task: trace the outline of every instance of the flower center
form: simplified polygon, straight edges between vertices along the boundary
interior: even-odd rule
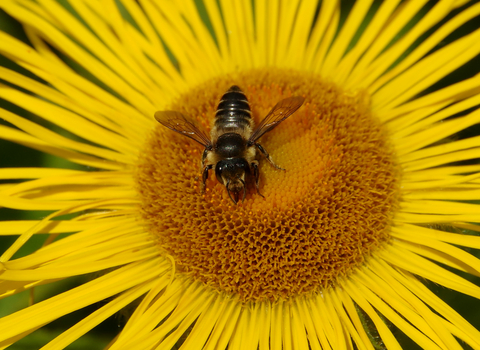
[[[205,193],[201,192],[202,172],[200,165],[203,146],[158,124],[141,153],[136,173],[142,215],[161,250],[175,259],[177,271],[222,291],[235,294],[242,300],[284,299],[300,294],[317,292],[332,285],[338,277],[346,275],[388,240],[391,221],[399,196],[398,184],[400,175],[386,131],[370,111],[363,94],[347,94],[334,85],[309,74],[283,70],[257,70],[216,79],[194,89],[174,102],[169,109],[176,110],[188,116],[209,134],[219,99],[232,84],[240,86],[249,100],[256,126],[277,102],[289,96],[305,96],[305,103],[297,112],[259,140],[275,162],[287,171],[277,170],[257,151],[260,176],[259,189],[264,198],[256,193],[254,181],[247,182],[247,197],[236,206],[229,197],[225,186],[216,180],[214,169],[210,171]]]

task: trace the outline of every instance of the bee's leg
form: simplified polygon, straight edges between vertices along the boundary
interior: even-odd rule
[[[257,160],[254,160],[251,164],[252,169],[253,167],[253,173],[255,180],[255,182],[257,193],[258,194],[264,198],[266,198],[260,193],[259,188],[259,171],[258,166],[259,164]]]
[[[283,168],[282,168],[275,164],[268,153],[259,143],[255,143],[255,145],[259,150],[266,158],[272,166],[273,166],[277,169],[282,170],[287,170]]]
[[[243,194],[242,201],[243,203],[246,197],[246,186],[245,182],[241,179],[240,180],[243,185]],[[238,199],[237,200],[238,202]]]
[[[234,192],[235,200],[231,193],[230,189],[229,188],[230,180],[228,180],[226,185],[225,186],[227,190],[227,192],[229,196],[229,197],[235,205],[237,205],[238,197],[238,192]]]
[[[202,176],[202,193],[206,192],[205,191],[206,185],[206,181],[208,178],[208,172],[211,168],[212,170],[213,165],[209,164],[211,165],[204,166]]]
[[[205,165],[205,161],[208,154],[209,150],[208,148],[205,148],[202,154],[201,165],[202,163],[202,167],[203,169]]]

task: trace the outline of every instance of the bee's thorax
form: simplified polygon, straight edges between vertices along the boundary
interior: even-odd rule
[[[246,147],[246,141],[240,134],[236,133],[226,133],[219,136],[217,140],[215,150],[219,156],[223,159],[224,158],[230,158],[237,157],[241,156],[244,152]]]

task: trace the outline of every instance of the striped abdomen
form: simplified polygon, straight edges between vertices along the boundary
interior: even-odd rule
[[[253,124],[249,102],[246,96],[238,86],[234,85],[223,95],[217,108],[215,119],[214,128],[221,134],[229,132],[243,133],[251,131]]]

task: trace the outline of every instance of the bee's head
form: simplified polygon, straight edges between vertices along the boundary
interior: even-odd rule
[[[250,167],[247,161],[243,158],[231,158],[219,161],[216,165],[215,170],[216,176],[218,181],[226,186],[227,191],[231,200],[236,204],[239,198],[239,194],[242,190],[243,192],[242,202],[245,199],[246,193],[245,174],[249,174],[250,170]]]

